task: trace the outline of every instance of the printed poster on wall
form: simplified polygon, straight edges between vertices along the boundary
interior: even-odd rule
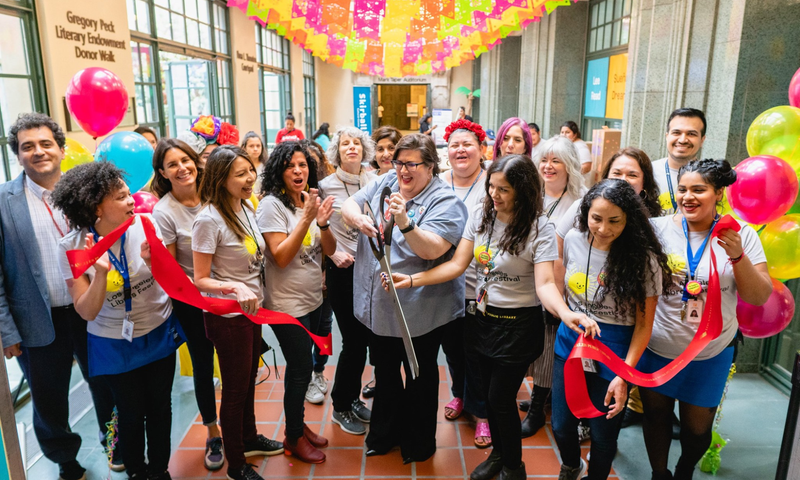
[[[626,78],[628,55],[626,53],[609,57],[608,78],[608,85],[606,106],[605,117],[613,119],[623,119],[625,87],[626,87]]]
[[[371,88],[363,86],[353,86],[354,112],[354,122],[356,127],[365,132],[371,135],[372,125],[371,98]]]
[[[431,126],[437,126],[437,128],[433,130],[432,135],[437,146],[442,145],[447,145],[443,138],[446,128],[452,121],[452,109],[433,109],[432,112]]]
[[[601,118],[606,116],[606,99],[608,87],[609,57],[589,61],[587,65],[587,69],[584,116],[589,117],[599,117]]]

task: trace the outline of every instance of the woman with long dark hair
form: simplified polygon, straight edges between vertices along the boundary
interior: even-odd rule
[[[195,218],[202,208],[198,187],[202,179],[202,169],[198,168],[199,158],[196,152],[188,145],[180,140],[168,138],[158,144],[153,157],[154,178],[152,184],[152,192],[161,198],[153,209],[153,217],[160,230],[161,236],[168,250],[190,278],[194,276],[192,242],[192,229]],[[223,443],[217,421],[216,402],[214,380],[214,345],[206,336],[202,309],[174,300],[173,307],[185,334],[192,363],[195,396],[203,423],[207,428],[207,438],[204,459],[204,466],[210,470],[219,470],[224,463]]]
[[[327,150],[331,140],[331,136],[329,131],[330,125],[326,121],[320,125],[319,129],[314,132],[311,138],[311,140],[319,144],[323,150]]]
[[[535,166],[528,156],[508,155],[493,163],[488,171],[485,186],[487,194],[480,208],[480,214],[472,218],[464,232],[453,259],[429,270],[410,274],[395,273],[393,277],[397,288],[418,288],[445,282],[461,276],[475,258],[478,280],[476,302],[469,307],[476,312],[465,324],[465,344],[481,370],[481,384],[488,402],[488,415],[494,450],[470,475],[471,480],[489,480],[499,473],[501,479],[514,480],[527,478],[522,457],[520,423],[514,402],[529,364],[543,351],[543,305],[577,331],[583,326],[592,337],[597,329],[596,323],[583,314],[572,312],[563,301],[555,284],[552,263],[557,257],[554,227],[543,214],[541,183]]]
[[[247,152],[249,158],[255,167],[259,178],[256,182],[254,189],[257,196],[261,190],[260,185],[260,176],[268,159],[268,154],[267,149],[260,135],[253,131],[249,131],[245,135],[241,142],[240,147]]]
[[[580,158],[581,169],[581,173],[589,186],[594,183],[591,172],[592,164],[591,153],[586,142],[582,139],[580,130],[577,124],[573,121],[566,121],[561,127],[560,136],[564,137],[573,142]]]
[[[562,279],[569,307],[574,311],[584,313],[598,323],[603,333],[601,341],[632,367],[636,366],[650,338],[658,297],[670,282],[667,258],[649,221],[649,216],[639,196],[627,182],[617,179],[606,179],[595,185],[581,200],[577,228],[567,232],[563,247],[563,263],[567,273]],[[627,383],[604,366],[596,364],[595,371],[585,373],[589,396],[596,405],[607,405],[610,409],[607,416],[582,420],[591,428],[591,459],[588,479],[607,479],[617,447],[617,439],[627,398]],[[573,415],[567,404],[564,388],[564,364],[579,334],[561,324],[556,337],[552,395],[552,428],[562,458],[561,477],[566,480],[580,479],[587,468],[581,457],[577,427],[581,419]]]
[[[710,250],[714,249],[721,296],[722,331],[677,375],[660,387],[640,389],[644,409],[643,432],[654,480],[669,479],[691,480],[695,466],[710,445],[712,426],[731,366],[738,327],[736,316],[737,297],[751,305],[763,305],[769,298],[772,288],[763,249],[755,230],[742,222],[741,230],[723,229],[717,238],[710,238],[719,217],[717,210],[725,188],[736,181],[736,173],[727,161],[706,159],[689,163],[680,168],[676,194],[677,214],[652,219],[653,227],[660,235],[665,252],[670,256],[672,283],[658,303],[652,336],[639,364],[641,372],[652,373],[665,366],[681,354],[695,335],[702,313],[708,287]],[[673,476],[668,467],[672,430],[671,422],[675,400],[679,401],[681,454]],[[701,289],[699,295],[689,291],[688,284]]]
[[[256,213],[256,222],[266,244],[266,277],[271,280],[266,285],[264,306],[268,309],[286,313],[296,318],[312,333],[319,334],[322,305],[322,256],[334,254],[337,242],[330,229],[329,220],[333,212],[333,198],[321,199],[318,194],[316,164],[310,157],[307,150],[297,142],[283,142],[274,149],[262,176],[262,199]],[[326,455],[317,449],[328,445],[328,441],[310,430],[304,421],[304,398],[312,377],[312,342],[307,333],[296,325],[271,325],[286,359],[284,405],[286,424],[284,446],[287,455],[291,454],[308,463],[322,463]]]
[[[211,154],[205,166],[200,192],[203,208],[196,217],[192,231],[192,243],[195,286],[210,297],[236,300],[244,312],[256,314],[264,299],[264,253],[266,246],[263,237],[259,234],[253,207],[248,199],[252,196],[256,175],[255,167],[246,152],[235,145],[217,147]],[[257,432],[254,408],[256,379],[261,348],[262,327],[241,314],[229,314],[221,316],[204,311],[206,334],[215,346],[217,352],[223,388],[220,409],[220,419],[224,429],[223,441],[228,464],[227,475],[229,479],[261,480],[254,467],[246,462],[246,457],[276,455],[284,452],[283,444],[267,438]]]

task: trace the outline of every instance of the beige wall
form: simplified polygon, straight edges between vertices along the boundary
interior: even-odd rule
[[[234,103],[237,126],[242,137],[251,130],[261,133],[259,86],[258,76],[259,70],[256,60],[256,43],[254,22],[248,19],[240,8],[228,8],[230,23],[234,97]]]
[[[456,89],[462,86],[472,90],[472,68],[473,62],[470,61],[462,65],[454,68],[450,72],[451,77],[450,82],[450,103],[449,107],[452,111],[454,121],[457,117],[459,106],[467,107],[467,97],[464,95],[455,93]]]
[[[100,2],[89,0],[73,0],[69,1],[37,0],[38,23],[50,114],[60,125],[66,127],[66,112],[63,99],[70,80],[79,70],[90,67],[102,67],[108,69],[119,77],[127,88],[129,98],[135,96],[134,78],[129,41],[130,37],[125,0],[103,0],[101,9],[97,9]],[[73,131],[66,132],[67,136],[80,142],[90,150],[94,150],[95,142],[89,135],[83,132],[77,124],[73,122]],[[90,44],[87,33],[95,37],[99,35],[104,39],[123,41],[125,49]],[[68,20],[68,12],[74,16],[96,21],[96,25],[90,25],[85,28]],[[78,41],[58,37],[62,27],[65,31],[76,32],[85,36]],[[96,56],[96,59],[76,57],[76,47],[92,56]],[[100,50],[113,53],[113,62],[108,55],[105,61],[100,56]],[[129,112],[136,106],[130,101]],[[120,128],[124,130],[132,130],[134,126]]]
[[[349,71],[316,59],[317,96],[318,100],[318,125],[326,121],[330,124],[332,133],[341,127],[354,125],[353,112],[353,74]]]

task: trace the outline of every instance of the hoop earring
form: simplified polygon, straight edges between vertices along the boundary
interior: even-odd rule
[[[305,192],[309,192],[309,186],[307,182],[304,190]]]
[[[286,193],[284,188],[281,188],[280,192],[283,196]]]

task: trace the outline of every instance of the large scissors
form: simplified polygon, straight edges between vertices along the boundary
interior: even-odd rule
[[[389,289],[395,309],[395,319],[399,327],[411,373],[413,379],[419,376],[419,367],[407,323],[392,279],[391,262],[391,248],[392,230],[394,226],[394,216],[386,210],[386,200],[393,193],[389,187],[385,187],[381,193],[380,202],[380,213],[381,223],[377,222],[372,209],[367,201],[363,206],[363,213],[369,217],[378,233],[376,238],[368,237],[372,251],[380,264],[382,272],[386,275]]]

